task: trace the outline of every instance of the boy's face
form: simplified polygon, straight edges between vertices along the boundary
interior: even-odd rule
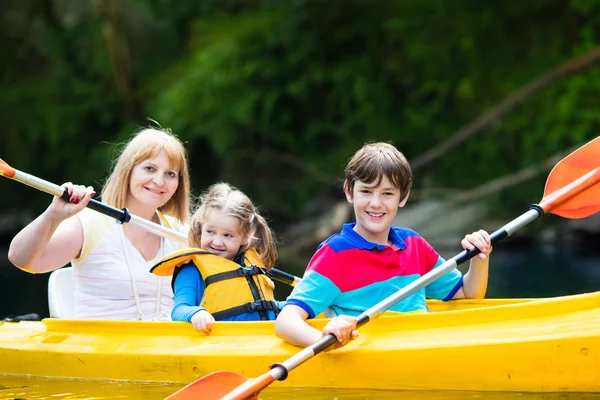
[[[399,207],[403,207],[408,199],[408,195],[403,199],[400,198],[400,190],[392,185],[388,178],[385,175],[379,185],[369,184],[359,181],[355,182],[352,193],[348,192],[347,186],[344,187],[347,199],[353,206],[357,222],[354,230],[367,240],[379,244],[388,244],[388,239],[389,231]]]

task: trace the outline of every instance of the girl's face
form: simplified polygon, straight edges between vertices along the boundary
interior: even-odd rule
[[[132,203],[136,203],[138,206],[151,207],[158,209],[168,202],[177,190],[179,183],[179,171],[172,168],[168,157],[164,151],[161,151],[157,157],[143,161],[133,167],[129,184],[128,207],[132,208]]]
[[[246,239],[241,231],[240,222],[238,218],[225,214],[222,210],[211,209],[207,213],[202,225],[202,229],[200,247],[204,250],[211,252],[218,256],[232,260],[237,256],[240,249]]]

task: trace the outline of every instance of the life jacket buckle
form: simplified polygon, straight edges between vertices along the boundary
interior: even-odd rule
[[[252,276],[261,274],[266,275],[268,275],[267,274],[266,270],[256,265],[251,264],[251,265],[242,266],[241,269],[243,273],[244,276]]]
[[[269,301],[260,299],[262,300],[258,300],[251,303],[247,303],[247,312],[262,311],[267,310],[271,308],[270,305],[271,304]]]

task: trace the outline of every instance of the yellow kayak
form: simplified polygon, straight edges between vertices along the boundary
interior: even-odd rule
[[[320,354],[292,371],[287,380],[273,383],[273,387],[382,389],[415,391],[434,390],[543,392],[600,392],[600,292],[544,299],[500,299],[429,302],[431,313],[383,315],[361,328],[359,337],[345,348]],[[287,359],[301,350],[274,337],[274,322],[217,322],[210,337],[194,330],[191,324],[170,322],[83,321],[47,319],[39,322],[0,323],[0,374],[114,380],[187,383],[217,370],[230,370],[248,377],[260,376],[274,363]],[[327,320],[310,321],[315,327],[322,327]]]

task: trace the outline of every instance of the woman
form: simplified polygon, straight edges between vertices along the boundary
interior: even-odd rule
[[[182,244],[170,239],[159,237],[131,224],[121,225],[113,219],[85,208],[95,192],[93,188],[67,183],[63,185],[69,192],[70,201],[55,197],[49,207],[37,218],[16,235],[10,246],[8,257],[13,264],[27,272],[38,273],[50,272],[71,262],[75,289],[75,316],[80,319],[168,320],[173,306],[173,294],[168,278],[160,278],[149,273],[150,268],[165,255],[182,248]],[[133,214],[187,234],[185,224],[189,214],[189,175],[185,151],[180,141],[168,132],[146,128],[133,137],[122,151],[100,195],[104,202],[116,208],[127,208]]]

